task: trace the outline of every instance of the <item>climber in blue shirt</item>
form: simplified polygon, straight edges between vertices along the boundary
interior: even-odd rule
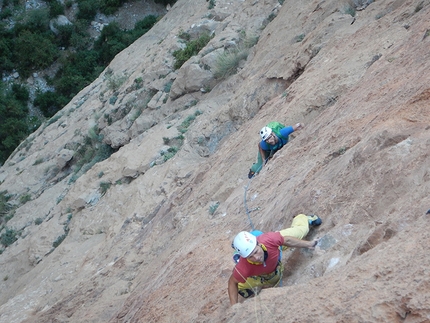
[[[284,126],[278,122],[271,122],[260,130],[260,135],[262,139],[258,145],[258,149],[257,162],[253,164],[248,174],[248,178],[252,178],[256,174],[262,169],[263,165],[267,163],[268,159],[270,158],[280,149],[286,144],[287,144],[289,139],[289,135],[295,131],[303,128],[305,126],[301,123],[298,123],[293,126]]]

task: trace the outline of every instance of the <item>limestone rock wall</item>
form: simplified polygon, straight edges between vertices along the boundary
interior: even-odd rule
[[[18,240],[3,250],[0,256],[0,322],[244,322],[248,321],[323,322],[425,322],[429,316],[429,261],[424,250],[430,239],[426,229],[429,205],[429,61],[429,1],[377,1],[369,3],[349,1],[216,1],[212,10],[207,1],[178,1],[153,29],[115,57],[100,77],[76,96],[66,107],[24,141],[0,169],[0,191],[7,191],[15,213],[1,233],[10,228],[20,233]],[[284,253],[285,270],[282,288],[263,290],[259,296],[230,307],[227,294],[227,281],[233,267],[231,241],[237,231],[257,228],[264,231],[285,229],[297,213],[317,213],[324,223],[307,238],[321,237],[317,251],[291,250]],[[276,155],[251,182],[246,175],[256,156],[259,129],[273,119],[289,124],[303,122],[306,128],[291,135],[291,142]],[[218,56],[244,44],[245,36],[257,37],[233,75],[218,79],[214,73]],[[179,69],[174,71],[173,51],[184,47],[181,32],[197,37],[204,30],[214,35],[207,45]]]

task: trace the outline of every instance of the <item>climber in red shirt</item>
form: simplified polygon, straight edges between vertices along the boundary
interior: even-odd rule
[[[280,260],[280,248],[287,247],[305,248],[314,249],[318,242],[318,239],[310,241],[301,240],[309,233],[309,226],[319,226],[322,222],[319,216],[299,214],[293,220],[291,227],[277,232],[269,232],[256,236],[249,232],[243,231],[236,235],[232,245],[240,257],[228,281],[228,292],[231,305],[238,303],[238,295],[247,298],[257,293],[263,288],[276,286],[280,281],[282,277],[283,265]]]

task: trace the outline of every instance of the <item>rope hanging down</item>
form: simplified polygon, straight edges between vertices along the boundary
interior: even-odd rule
[[[244,203],[245,211],[251,226],[253,232],[255,229],[255,228],[252,221],[250,216],[250,212],[254,211],[259,209],[259,207],[255,208],[250,211],[247,206],[246,199],[247,201],[246,194],[248,189],[251,183],[251,182],[255,175],[256,174],[260,172],[263,166],[264,165],[266,164],[270,157],[270,156],[266,158],[259,168],[255,173],[249,180],[247,185],[243,188],[245,189],[244,196]]]
[[[248,219],[250,223],[251,227],[254,232],[255,228],[251,219],[250,214],[251,211],[248,210],[246,202],[246,194],[250,184],[252,180],[252,179],[253,178],[249,179],[248,184],[246,187],[245,185],[244,200],[245,211],[248,217]]]
[[[253,178],[254,178],[255,174],[249,179],[249,180],[247,185],[243,188],[245,189],[244,196],[244,203],[245,211],[249,221],[252,231],[255,231],[255,228],[251,218],[250,215],[251,212],[260,208],[258,207],[251,210],[248,209],[246,201],[247,201],[246,195]],[[283,268],[281,266],[280,280],[276,283],[274,287],[278,287],[276,286],[282,287]],[[278,249],[280,250],[279,261],[282,261],[282,246]],[[270,157],[268,157],[256,173],[260,171],[264,164],[266,164],[269,158]],[[430,209],[429,212],[430,214]]]

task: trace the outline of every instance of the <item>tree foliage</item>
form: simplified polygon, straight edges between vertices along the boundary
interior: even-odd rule
[[[112,23],[104,28],[96,43],[88,33],[89,20],[94,18],[98,10],[105,13],[114,13],[127,0],[77,0],[79,12],[77,18],[72,25],[56,26],[59,33],[55,34],[49,29],[49,19],[64,13],[64,6],[60,0],[47,0],[48,8],[29,10],[12,28],[0,20],[0,73],[11,73],[18,71],[20,78],[26,78],[34,72],[50,67],[55,61],[60,64],[55,76],[46,80],[56,90],[47,92],[37,92],[33,104],[41,110],[45,117],[50,117],[63,107],[82,89],[88,85],[97,77],[116,55],[149,30],[158,21],[156,16],[148,16],[141,21],[137,22],[133,30],[122,30],[116,23]],[[0,81],[0,164],[4,162],[13,151],[28,134],[41,124],[36,117],[28,117],[28,106],[29,94],[27,89],[17,84],[8,87]],[[0,13],[20,4],[20,0],[2,0]]]
[[[175,1],[177,0],[154,0],[155,3],[157,3],[165,5],[169,4],[172,5],[177,2]]]
[[[15,41],[14,50],[14,59],[18,70],[21,75],[28,78],[32,71],[39,69],[43,69],[51,65],[59,55],[57,47],[51,37],[45,37],[40,34],[36,34],[28,30],[23,30],[18,36]]]
[[[0,86],[0,163],[3,163],[13,151],[27,135],[29,131],[27,123],[27,117],[28,113],[27,102],[22,101],[26,95],[19,90],[15,94],[14,91],[6,90]]]

